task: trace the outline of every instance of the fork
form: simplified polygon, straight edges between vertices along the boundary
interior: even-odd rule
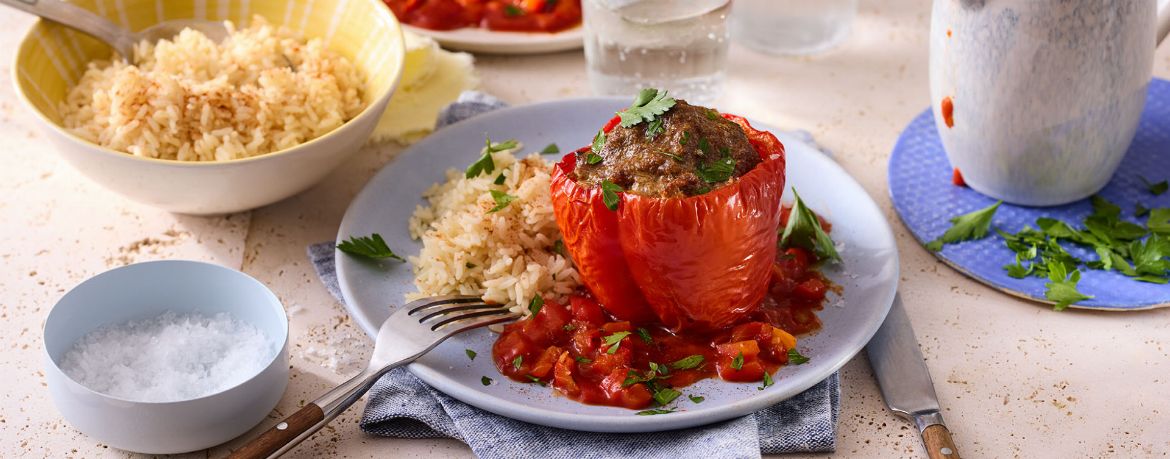
[[[237,459],[273,458],[284,454],[334,419],[367,392],[380,377],[390,370],[414,361],[450,337],[460,333],[490,325],[513,321],[523,316],[500,305],[486,303],[474,296],[449,295],[426,298],[410,302],[388,318],[380,327],[375,343],[375,349],[365,370],[305,406],[232,453],[228,458]]]

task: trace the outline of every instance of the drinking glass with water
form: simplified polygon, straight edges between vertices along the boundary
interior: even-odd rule
[[[729,39],[727,25],[731,0],[583,0],[585,48],[588,76],[593,92],[599,95],[630,95],[642,88],[651,87],[668,89],[673,96],[698,104],[710,105],[722,92]]]

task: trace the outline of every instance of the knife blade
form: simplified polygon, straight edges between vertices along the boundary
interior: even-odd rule
[[[866,348],[868,356],[886,404],[895,414],[913,421],[918,428],[928,455],[932,459],[961,459],[940,413],[940,408],[934,386],[900,296],[896,295],[887,317]]]

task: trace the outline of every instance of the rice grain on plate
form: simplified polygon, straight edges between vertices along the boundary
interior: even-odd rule
[[[470,179],[464,178],[464,171],[447,170],[447,182],[433,186],[423,194],[430,206],[418,206],[409,223],[411,236],[424,242],[419,257],[409,257],[415,271],[415,282],[419,292],[408,296],[408,300],[434,295],[449,294],[481,295],[485,301],[509,305],[515,309],[527,311],[527,305],[537,293],[546,300],[565,301],[581,282],[570,259],[554,249],[560,237],[550,199],[550,165],[535,153],[519,161],[509,152],[498,152],[493,155],[496,170]],[[497,205],[491,194],[492,189],[517,198],[504,208],[491,212]],[[493,184],[501,172],[505,178],[501,185]]]
[[[256,16],[248,28],[236,29],[230,21],[225,23],[229,34],[220,45],[198,32],[187,29],[172,39],[153,44],[145,41],[135,46],[135,66],[123,60],[91,62],[78,84],[71,89],[62,105],[63,125],[77,136],[106,147],[144,157],[190,161],[220,161],[250,157],[296,146],[329,132],[356,116],[364,107],[362,77],[358,68],[345,58],[330,51],[319,38],[306,41],[287,28],[270,26],[262,17]]]

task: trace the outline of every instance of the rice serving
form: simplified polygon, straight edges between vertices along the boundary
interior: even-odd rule
[[[330,132],[357,115],[364,107],[362,74],[349,60],[326,49],[321,39],[304,40],[287,28],[270,26],[261,16],[255,16],[248,28],[238,29],[229,21],[225,22],[229,35],[218,45],[198,31],[187,29],[172,39],[153,44],[145,41],[135,46],[135,65],[122,60],[91,62],[78,84],[70,90],[61,108],[64,126],[74,134],[105,147],[145,157],[189,161],[219,161],[250,157],[292,147]]]
[[[561,236],[555,220],[550,195],[550,171],[552,166],[535,153],[518,161],[512,150],[492,154],[496,171],[467,179],[463,171],[447,170],[447,182],[433,186],[423,194],[430,206],[418,206],[409,223],[411,237],[422,240],[423,246],[419,256],[408,258],[414,268],[416,286],[420,292],[408,296],[408,300],[434,295],[451,294],[480,295],[485,301],[502,304],[527,313],[527,305],[538,293],[544,300],[562,302],[580,285],[578,274],[567,256],[556,249]],[[491,194],[492,190],[516,197],[509,204],[493,213],[498,204]],[[502,184],[494,184],[500,173],[505,177]]]

